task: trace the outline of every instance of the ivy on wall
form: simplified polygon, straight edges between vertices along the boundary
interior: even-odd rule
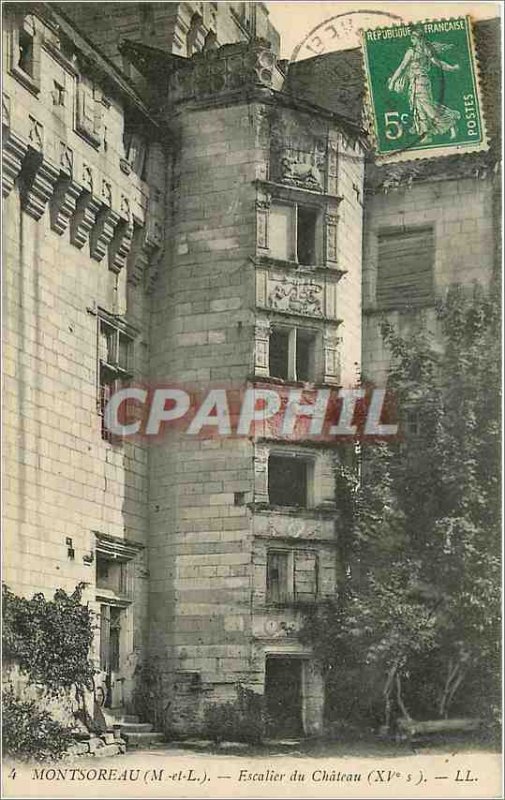
[[[94,667],[90,659],[90,650],[93,638],[93,612],[81,602],[84,584],[79,584],[71,595],[60,589],[56,591],[53,600],[47,600],[42,593],[35,594],[31,599],[16,596],[7,586],[2,585],[3,617],[3,655],[6,665],[15,664],[27,675],[30,682],[44,685],[50,693],[57,694],[62,690],[74,687],[81,690],[93,688]]]

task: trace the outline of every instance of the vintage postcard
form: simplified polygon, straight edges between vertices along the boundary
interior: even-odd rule
[[[498,798],[503,796],[502,734],[501,311],[502,4],[495,2],[124,2],[6,2],[2,3],[3,465],[2,712],[4,797],[189,798]]]

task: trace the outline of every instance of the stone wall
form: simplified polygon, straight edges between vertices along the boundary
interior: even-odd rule
[[[179,145],[173,166],[170,235],[171,249],[161,266],[151,320],[151,374],[159,380],[206,392],[210,386],[242,386],[253,364],[254,270],[249,256],[253,251],[255,236],[256,121],[258,106],[241,102],[230,107],[181,107],[173,126]],[[203,690],[211,685],[228,684],[233,694],[235,681],[247,679],[249,667],[251,553],[249,511],[245,504],[235,506],[235,493],[251,493],[253,472],[252,449],[249,441],[172,434],[152,447],[149,478],[150,570],[152,653],[162,655],[163,663],[177,689],[178,723],[183,726],[201,709],[202,696],[183,689],[194,671]]]
[[[488,285],[496,265],[496,251],[497,221],[495,209],[496,197],[495,179],[488,171],[475,177],[464,177],[452,180],[432,180],[402,186],[367,196],[365,223],[363,277],[363,371],[366,376],[380,383],[385,381],[390,357],[382,341],[379,328],[383,317],[393,322],[402,334],[406,334],[421,316],[436,333],[436,321],[433,305],[436,297],[441,297],[451,284],[458,283],[470,286],[474,283]],[[383,312],[377,307],[375,295],[377,275],[377,233],[392,228],[413,228],[433,226],[435,247],[433,267],[434,301],[421,309],[409,310],[404,307]]]
[[[244,15],[243,3],[185,2],[124,3],[118,2],[89,4],[88,3],[61,3],[62,10],[93,42],[109,58],[134,79],[138,78],[129,61],[121,52],[121,43],[125,40],[142,43],[174,55],[186,57],[205,48],[212,48],[233,42],[247,41],[252,31],[250,14]],[[278,35],[268,19],[268,12],[263,3],[256,3],[256,35],[268,39],[278,48]]]
[[[118,75],[116,84],[95,70],[91,79],[79,48],[57,36],[52,13],[47,17],[34,14],[7,17],[4,29],[4,240],[4,430],[5,462],[4,499],[4,579],[14,592],[30,595],[39,590],[49,596],[59,587],[71,592],[79,581],[87,583],[84,598],[95,606],[96,534],[138,542],[137,554],[131,563],[128,589],[132,603],[126,611],[122,634],[127,694],[130,689],[137,654],[146,638],[147,610],[146,566],[147,512],[147,451],[140,443],[112,443],[102,438],[102,418],[99,412],[99,314],[126,321],[134,335],[134,377],[142,378],[148,341],[147,297],[143,280],[149,277],[149,255],[159,246],[157,196],[162,190],[161,150],[153,144],[146,172],[159,175],[150,185],[129,162],[123,143],[124,117],[132,108],[125,98],[127,90]],[[18,68],[18,36],[23,27],[33,34],[34,67],[29,74]],[[132,98],[133,111],[138,114],[140,103]]]

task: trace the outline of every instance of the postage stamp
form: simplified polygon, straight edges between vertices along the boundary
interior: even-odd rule
[[[361,33],[368,93],[368,102],[377,154],[384,162],[451,154],[455,152],[471,152],[487,149],[485,123],[481,101],[470,16],[430,21],[414,24],[367,29]]]

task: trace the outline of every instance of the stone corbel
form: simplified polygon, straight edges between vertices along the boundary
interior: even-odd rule
[[[115,273],[119,273],[127,263],[127,258],[132,244],[133,234],[133,225],[130,221],[120,220],[115,231],[114,236],[109,246],[109,269]]]
[[[40,219],[45,211],[46,205],[54,192],[59,175],[59,168],[43,158],[42,154],[32,150],[29,154],[23,171],[22,182],[21,200],[23,210],[36,220]]]
[[[128,255],[132,244],[133,234],[133,223],[131,215],[129,201],[124,196],[121,200],[121,215],[115,230],[113,238],[109,246],[109,269],[118,274],[126,264]]]
[[[65,231],[76,208],[76,204],[82,188],[77,182],[73,180],[73,150],[62,141],[60,144],[60,175],[53,195],[50,202],[51,228],[61,235]]]
[[[148,256],[144,247],[145,241],[145,228],[135,216],[133,220],[132,240],[130,250],[127,259],[127,282],[134,286],[138,286],[142,281],[147,269],[148,260]]]
[[[28,150],[28,144],[11,130],[6,137],[5,135],[3,141],[2,164],[2,193],[5,198],[11,191],[18,176],[20,175],[24,160]]]
[[[101,261],[105,255],[110,242],[112,241],[117,226],[120,220],[119,214],[109,207],[102,204],[99,210],[90,235],[90,255],[94,260]]]
[[[159,269],[160,260],[162,256],[163,234],[163,229],[161,213],[161,192],[155,190],[152,198],[150,198],[146,220],[146,232],[144,246],[147,257],[147,271],[145,274],[145,288],[147,292],[151,292],[154,288]]]
[[[9,96],[4,92],[2,92],[2,128],[10,129],[11,120],[11,101]]]
[[[61,172],[53,196],[51,197],[50,206],[51,228],[59,234],[63,234],[76,210],[77,201],[81,193],[81,186],[71,178]]]
[[[163,250],[155,246],[150,252],[146,250],[146,265],[147,269],[144,273],[145,277],[145,291],[149,294],[154,290],[159,272],[159,266],[163,254]]]
[[[271,329],[270,321],[257,318],[255,326],[254,370],[255,375],[262,376],[269,376],[269,345]]]
[[[101,261],[105,255],[110,242],[112,241],[116,228],[120,220],[120,215],[112,209],[112,185],[107,181],[103,180],[101,191],[101,207],[98,213],[90,235],[90,255],[94,260]]]
[[[146,228],[141,221],[134,217],[133,224],[133,234],[131,248],[127,260],[127,279],[130,284],[134,286],[138,286],[145,281],[147,291],[152,290],[157,274],[157,263],[161,254],[159,244],[147,235]]]
[[[336,330],[330,329],[325,329],[323,340],[324,356],[324,383],[337,384],[340,382],[340,352],[339,350],[340,338]]]
[[[78,199],[76,205],[76,209],[71,221],[70,230],[70,239],[72,244],[81,250],[87,241],[101,207],[101,202],[88,191],[84,191]]]

